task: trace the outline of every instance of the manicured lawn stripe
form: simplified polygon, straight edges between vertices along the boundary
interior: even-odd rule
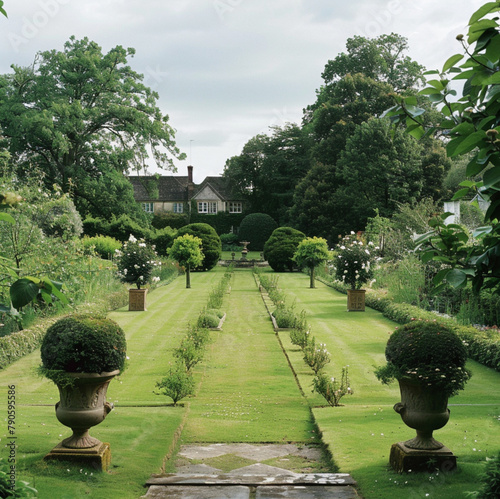
[[[280,336],[312,406],[314,416],[340,470],[351,474],[358,482],[362,496],[372,499],[411,497],[437,497],[441,499],[464,497],[464,492],[477,489],[477,477],[487,456],[495,455],[500,447],[500,374],[473,361],[467,363],[473,374],[464,391],[450,400],[451,417],[447,425],[435,433],[435,437],[451,449],[458,458],[458,471],[452,474],[418,474],[396,475],[388,466],[390,447],[394,443],[412,438],[415,431],[406,426],[392,407],[400,398],[398,385],[381,385],[373,374],[374,366],[384,363],[384,352],[389,332],[398,327],[379,313],[369,308],[363,313],[346,311],[346,296],[318,282],[315,289],[308,289],[308,276],[286,273],[280,275],[279,286],[287,294],[287,304],[295,303],[295,312],[305,310],[312,335],[325,344],[332,357],[325,370],[330,376],[339,376],[342,365],[349,365],[349,373],[354,395],[344,397],[341,402],[346,405],[337,408],[325,407],[325,400],[310,391],[312,372],[305,367],[300,350],[291,343],[286,332],[280,332]]]
[[[216,341],[212,344],[206,360],[206,372],[199,395],[191,401],[191,410],[182,439],[184,443],[199,442],[312,442],[317,437],[308,405],[301,395],[288,366],[273,330],[272,325],[250,271],[236,269],[231,294],[225,297],[224,305],[228,315],[222,332],[216,334]]]

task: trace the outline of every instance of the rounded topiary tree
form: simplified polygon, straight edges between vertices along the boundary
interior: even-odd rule
[[[177,237],[187,234],[200,238],[202,242],[202,251],[204,258],[201,265],[190,270],[200,270],[205,271],[210,270],[216,266],[221,257],[222,247],[220,238],[213,227],[205,223],[193,223],[180,228],[177,233]]]
[[[49,378],[52,371],[60,371],[74,373],[94,373],[109,372],[117,370],[123,371],[126,357],[126,341],[124,332],[117,323],[107,318],[85,315],[76,315],[62,318],[48,328],[41,346],[42,367],[49,373],[45,373]]]
[[[264,257],[268,262],[272,269],[277,272],[281,272],[287,270],[292,270],[296,264],[293,258],[298,246],[302,240],[306,238],[304,233],[290,227],[279,227],[273,231],[270,237],[266,242],[264,246]]]
[[[262,251],[266,242],[278,225],[272,217],[263,213],[254,213],[246,216],[241,223],[238,231],[239,241],[249,241],[248,249],[252,251]]]

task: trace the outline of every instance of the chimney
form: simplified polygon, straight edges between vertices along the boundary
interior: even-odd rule
[[[193,182],[193,166],[189,166],[187,167],[188,171],[188,181],[191,185]]]

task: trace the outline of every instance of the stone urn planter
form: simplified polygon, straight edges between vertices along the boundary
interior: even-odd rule
[[[103,443],[89,435],[89,429],[101,423],[114,406],[106,401],[107,388],[112,378],[119,374],[119,370],[107,373],[67,373],[72,380],[71,386],[58,385],[60,400],[55,406],[57,419],[64,425],[72,429],[73,433],[71,437],[64,439],[61,443],[62,447],[73,449],[87,449]]]
[[[467,351],[461,340],[449,327],[434,321],[415,320],[397,329],[388,340],[385,352],[387,364],[377,369],[375,374],[385,384],[397,379],[400,385],[401,401],[395,404],[394,409],[401,417],[405,424],[416,431],[416,436],[412,439],[394,444],[391,449],[390,464],[397,472],[410,471],[433,471],[436,467],[446,472],[456,468],[456,458],[450,450],[433,438],[433,432],[445,426],[449,419],[448,398],[462,390],[471,373],[466,369]]]
[[[443,448],[443,444],[435,440],[432,435],[434,430],[437,430],[445,426],[448,421],[451,413],[447,407],[448,401],[448,397],[442,390],[432,389],[420,384],[401,379],[399,383],[401,395],[401,402],[395,404],[394,409],[399,414],[406,425],[416,430],[417,436],[404,442],[405,446],[412,449],[427,450],[435,450]]]
[[[142,289],[130,288],[129,291],[129,311],[147,311],[146,305],[147,289]]]
[[[112,405],[106,401],[107,388],[111,380],[123,370],[126,357],[126,344],[124,332],[114,321],[106,318],[87,315],[73,315],[61,319],[49,327],[41,345],[42,365],[39,372],[54,382],[59,389],[60,400],[56,405],[56,416],[62,424],[72,429],[73,434],[58,444],[44,459],[67,460],[90,465],[100,470],[105,470],[109,467],[111,458],[110,445],[90,436],[89,428],[101,423],[112,409]]]
[[[348,299],[347,302],[347,311],[365,311],[365,298],[366,290],[362,289],[348,289],[347,292]]]

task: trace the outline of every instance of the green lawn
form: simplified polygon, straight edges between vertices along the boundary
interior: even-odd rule
[[[343,365],[348,365],[354,395],[343,399],[344,407],[324,407],[324,399],[311,392],[312,373],[302,360],[301,352],[289,342],[288,332],[280,332],[280,338],[306,396],[302,396],[275,334],[250,270],[235,269],[231,293],[225,296],[223,309],[228,316],[221,332],[212,332],[213,341],[208,345],[205,360],[194,369],[198,393],[175,409],[166,397],[154,394],[155,382],[162,377],[172,360],[172,352],[206,303],[210,291],[220,280],[224,269],[218,268],[210,272],[192,274],[192,289],[186,290],[183,276],[149,294],[147,312],[116,311],[109,316],[119,322],[127,333],[129,364],[124,374],[111,382],[107,399],[115,404],[115,409],[91,434],[112,445],[112,467],[109,473],[97,473],[76,466],[43,462],[41,458],[69,432],[55,417],[54,404],[59,398],[55,385],[33,373],[39,362],[39,352],[35,352],[0,372],[0,395],[6,400],[7,385],[15,383],[17,393],[18,476],[39,488],[40,497],[71,498],[88,496],[94,498],[136,498],[144,493],[143,484],[151,473],[173,469],[173,459],[164,459],[174,454],[181,427],[180,442],[318,442],[318,426],[339,470],[351,473],[358,482],[361,494],[368,499],[414,497],[458,498],[474,488],[485,460],[500,449],[500,404],[498,393],[500,374],[474,363],[470,365],[474,374],[465,391],[451,401],[451,417],[448,425],[435,434],[458,456],[459,470],[452,474],[397,475],[387,468],[390,444],[414,436],[391,407],[400,400],[397,386],[382,386],[373,375],[374,366],[383,363],[385,343],[395,324],[369,308],[365,313],[346,313],[346,297],[319,282],[316,289],[308,289],[309,279],[304,273],[281,274],[279,285],[287,293],[287,303],[294,303],[296,312],[305,311],[314,336],[326,344],[333,361],[325,368],[330,375],[338,376]],[[6,427],[0,437],[6,440]]]

